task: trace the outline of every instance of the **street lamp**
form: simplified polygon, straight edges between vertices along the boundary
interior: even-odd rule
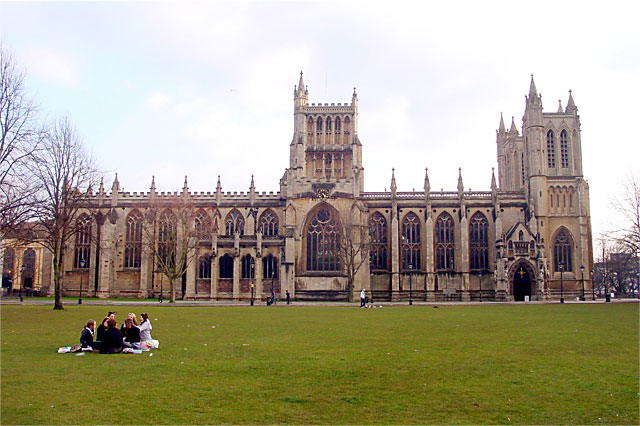
[[[581,274],[582,292],[582,296],[580,300],[583,301],[585,301],[585,297],[584,290],[585,292],[584,283],[584,269],[585,269],[584,265],[582,265],[580,266]]]
[[[161,274],[160,279],[160,294],[158,299],[159,303],[162,303],[163,299],[163,278],[164,274]]]
[[[23,264],[21,268],[21,272],[20,291],[20,302],[23,302],[23,286],[25,269],[25,265]]]
[[[374,274],[372,271],[370,274],[370,294],[371,292],[370,304],[372,304],[374,303],[373,296],[373,284]]]
[[[478,273],[479,289],[479,302],[482,302],[482,278],[481,271],[479,270],[476,272]]]
[[[253,263],[251,263],[251,276],[252,280],[251,287],[251,295],[250,306],[254,306],[254,292],[255,284],[254,286],[255,278],[255,264]]]
[[[560,303],[564,303],[563,290],[563,277],[564,263],[559,263],[559,267],[561,275],[561,294]]]
[[[85,263],[85,260],[82,258],[80,261],[80,266],[81,270],[80,277],[80,289],[78,303],[79,305],[82,304],[82,291],[83,279]]]
[[[605,279],[605,303],[610,302],[610,296],[608,288],[608,282],[606,278]],[[613,273],[609,274],[609,279],[612,279],[612,274]]]
[[[592,289],[592,300],[594,301],[596,300],[595,291],[594,273],[594,270],[591,270],[590,273]]]
[[[409,274],[410,282],[410,288],[409,301],[409,305],[413,305],[412,294],[412,271],[413,265],[412,263],[408,263]]]

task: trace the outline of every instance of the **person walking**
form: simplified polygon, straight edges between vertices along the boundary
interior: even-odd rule
[[[366,307],[366,294],[365,289],[362,289],[360,295],[360,308]]]
[[[286,290],[286,302],[288,306],[290,303],[290,294],[288,290]]]

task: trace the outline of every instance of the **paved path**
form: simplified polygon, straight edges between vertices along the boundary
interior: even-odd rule
[[[97,300],[93,299],[89,300],[83,299],[83,305],[94,306],[153,306],[198,307],[237,306],[250,306],[249,300],[235,301],[185,301],[179,300],[172,304],[166,300],[161,303],[149,300],[133,301],[111,299]],[[493,305],[560,304],[556,301],[507,302],[434,302],[414,301],[414,306],[472,306]],[[11,305],[42,306],[53,305],[53,300],[46,298],[24,298],[23,302],[19,302],[19,298],[3,297],[0,301],[0,305]],[[279,301],[273,307],[317,306],[352,307],[358,307],[360,302],[310,302],[296,301],[287,306],[285,302]],[[401,302],[375,302],[375,306],[409,306],[407,301]],[[605,303],[604,299],[599,299],[595,301],[589,300],[582,302],[565,300],[565,304],[598,304]],[[640,303],[639,299],[612,299],[611,303]],[[77,300],[63,300],[63,305],[70,306],[77,306]],[[255,301],[255,307],[266,307],[266,301]]]

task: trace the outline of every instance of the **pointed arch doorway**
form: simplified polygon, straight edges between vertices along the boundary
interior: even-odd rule
[[[518,262],[511,267],[509,276],[511,285],[511,291],[514,301],[524,301],[527,295],[531,301],[536,293],[536,286],[534,269],[529,262],[523,260]]]

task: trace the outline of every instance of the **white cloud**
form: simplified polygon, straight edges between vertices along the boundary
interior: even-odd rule
[[[147,97],[145,102],[148,108],[155,110],[161,109],[166,107],[173,102],[172,97],[165,93],[159,91],[155,91]]]
[[[55,83],[74,85],[78,82],[80,68],[80,64],[76,57],[71,54],[44,47],[34,47],[27,50],[24,56],[26,62],[26,66],[30,73]]]

